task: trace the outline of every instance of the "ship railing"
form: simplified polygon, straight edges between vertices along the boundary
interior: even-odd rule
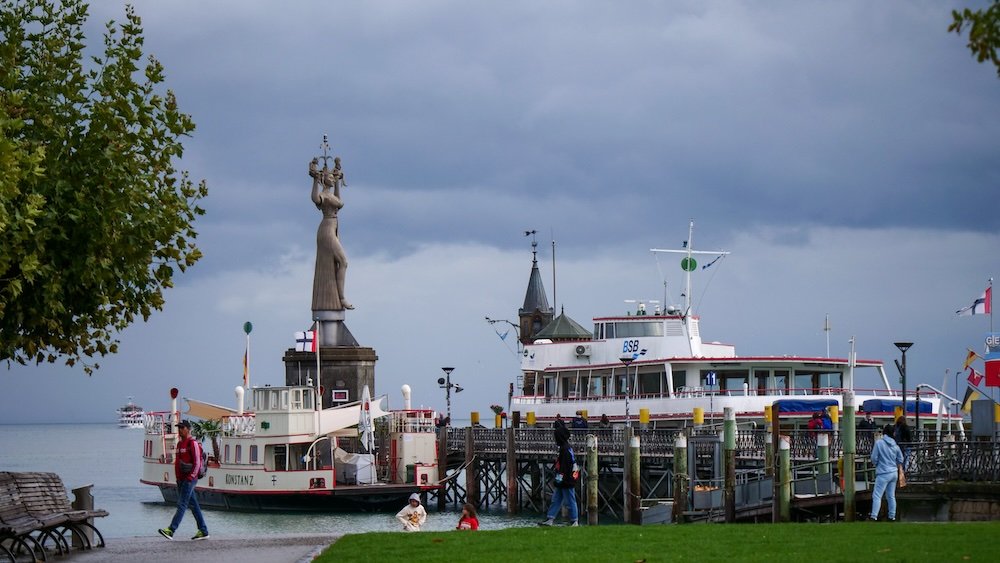
[[[234,415],[224,416],[221,423],[223,436],[230,437],[253,436],[256,432],[256,421],[254,413],[246,413],[242,415]]]
[[[428,409],[392,410],[390,425],[390,431],[402,433],[434,433],[439,429],[440,421],[436,422],[434,417],[435,411]]]
[[[170,421],[172,413],[168,411],[163,411],[159,412],[145,412],[142,419],[145,433],[149,435],[158,435],[173,434]]]

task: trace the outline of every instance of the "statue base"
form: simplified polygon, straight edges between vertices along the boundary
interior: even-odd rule
[[[322,407],[326,408],[360,400],[362,388],[367,385],[371,393],[375,395],[375,381],[374,370],[377,356],[373,348],[359,347],[355,342],[355,346],[319,346],[319,361],[320,385],[322,389]],[[286,369],[285,385],[307,385],[310,381],[312,386],[316,386],[315,375],[317,371],[317,353],[287,349],[283,358]]]
[[[333,346],[342,347],[358,347],[359,344],[347,327],[344,321],[346,316],[344,310],[313,310],[313,320],[317,322],[319,334],[319,347],[329,347]]]

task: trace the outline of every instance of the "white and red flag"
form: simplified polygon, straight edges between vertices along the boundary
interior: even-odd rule
[[[992,314],[992,294],[992,286],[989,286],[980,297],[975,300],[972,304],[957,311],[956,314],[960,316],[968,316],[982,314]]]
[[[296,342],[295,351],[316,352],[316,343],[314,331],[311,330],[307,331],[294,333]]]

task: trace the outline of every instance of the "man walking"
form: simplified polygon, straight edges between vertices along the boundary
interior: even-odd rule
[[[195,488],[201,468],[202,460],[201,444],[191,436],[191,425],[189,421],[185,420],[177,424],[179,439],[176,446],[176,452],[174,457],[175,475],[177,482],[177,509],[169,527],[158,530],[159,534],[171,540],[189,506],[194,516],[198,530],[191,540],[203,540],[209,538],[208,530],[195,494]]]
[[[883,428],[883,437],[874,444],[870,458],[875,467],[876,477],[872,498],[872,508],[870,516],[870,520],[874,521],[878,519],[883,493],[887,497],[888,521],[896,521],[896,504],[895,491],[899,474],[903,466],[903,454],[893,438],[894,426],[890,423]]]

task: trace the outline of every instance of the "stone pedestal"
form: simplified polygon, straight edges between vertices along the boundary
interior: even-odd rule
[[[370,392],[375,395],[375,364],[378,359],[374,349],[365,347],[332,346],[320,346],[320,385],[323,389],[323,408],[360,400],[363,386],[368,385]],[[305,385],[309,379],[313,379],[314,386],[317,367],[316,352],[300,352],[293,349],[287,349],[283,358],[286,368],[285,385]]]
[[[318,323],[319,333],[319,345],[322,347],[357,347],[359,344],[347,327],[345,321],[345,310],[313,310],[313,320]]]

